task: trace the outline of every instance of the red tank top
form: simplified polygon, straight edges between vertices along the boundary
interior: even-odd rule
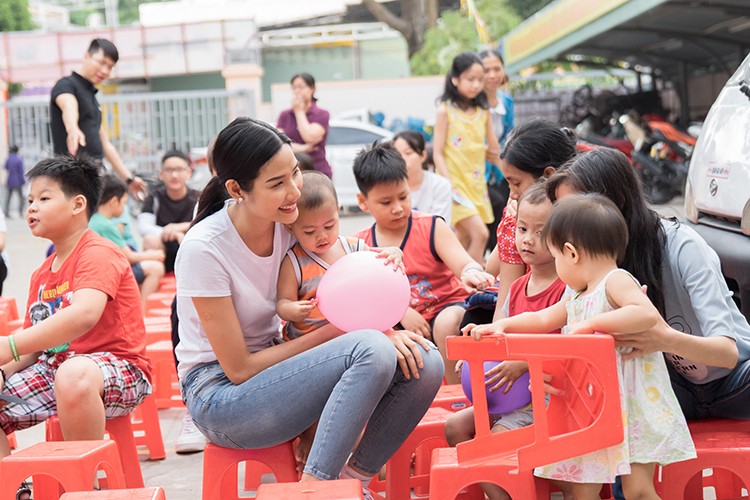
[[[444,308],[450,304],[464,301],[468,295],[460,281],[438,256],[435,247],[434,238],[436,219],[439,216],[412,211],[404,238],[400,246],[404,256],[404,264],[411,288],[411,297],[410,306],[422,315],[428,323]],[[374,225],[370,228],[361,231],[354,236],[364,239],[367,244],[372,247],[378,247]]]
[[[526,312],[534,312],[542,310],[559,302],[565,291],[566,285],[559,278],[555,281],[543,291],[533,296],[526,296],[526,290],[531,274],[530,272],[512,282],[509,293],[508,316],[514,316]],[[559,329],[548,333],[560,333]]]

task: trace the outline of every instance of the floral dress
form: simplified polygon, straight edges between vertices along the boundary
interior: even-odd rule
[[[534,473],[540,477],[578,483],[613,483],[617,475],[627,475],[631,473],[630,463],[658,463],[662,465],[695,458],[696,452],[685,419],[672,389],[668,372],[662,353],[657,352],[627,360],[622,360],[622,354],[629,352],[630,348],[617,348],[616,359],[618,374],[624,431],[624,440],[620,444],[568,460],[537,468]],[[613,272],[627,272],[617,269],[608,274],[589,295],[575,296],[567,303],[568,325],[614,310],[607,299],[605,285],[608,278]]]

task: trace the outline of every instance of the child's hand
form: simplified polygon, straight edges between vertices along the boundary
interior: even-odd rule
[[[418,334],[427,339],[432,339],[431,329],[429,324],[419,312],[410,307],[409,307],[400,322],[404,329]]]
[[[507,386],[503,392],[503,394],[507,393],[511,388],[514,382],[522,375],[528,371],[528,363],[523,361],[517,361],[509,360],[502,362],[489,370],[485,374],[486,380],[485,385],[488,386],[490,391],[495,391],[499,389],[507,383]]]
[[[466,336],[471,335],[476,340],[480,340],[484,336],[503,334],[506,333],[504,329],[502,320],[492,323],[483,325],[467,324],[462,330],[462,334]]]
[[[293,301],[288,302],[279,308],[279,316],[288,321],[298,322],[302,321],[308,317],[317,304],[317,299],[310,299],[312,300]]]
[[[569,334],[588,334],[595,333],[594,329],[590,325],[587,321],[580,321],[567,326],[566,331]]]
[[[464,363],[464,360],[458,360],[455,365],[454,371],[460,376],[462,367]]]
[[[479,269],[472,268],[461,273],[460,279],[463,285],[466,290],[471,293],[493,286],[495,282],[495,277]]]
[[[394,270],[401,270],[405,275],[406,273],[405,268],[403,262],[403,253],[400,248],[396,247],[384,247],[386,248],[373,249],[378,252],[377,257],[385,260],[385,264],[391,264]]]
[[[561,389],[554,387],[551,383],[553,376],[545,372],[543,376],[544,384],[544,389],[546,394],[564,397],[565,395],[565,391]]]

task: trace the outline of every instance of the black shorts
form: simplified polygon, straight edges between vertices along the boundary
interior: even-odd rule
[[[137,283],[140,285],[142,284],[145,278],[145,274],[140,263],[138,262],[135,263],[131,265],[131,269],[135,278]]]

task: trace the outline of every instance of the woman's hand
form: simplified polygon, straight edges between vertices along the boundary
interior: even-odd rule
[[[503,392],[503,394],[507,393],[511,388],[516,380],[522,375],[528,371],[528,363],[523,361],[506,360],[502,362],[489,370],[485,374],[486,380],[484,385],[488,386],[490,391],[496,391],[506,384],[508,385]]]
[[[407,330],[397,330],[391,330],[384,332],[391,340],[396,348],[398,364],[402,371],[406,379],[411,379],[412,374],[415,379],[419,379],[419,369],[424,367],[422,356],[420,350],[420,345],[427,353],[432,348],[431,345],[425,338],[418,334]]]
[[[634,348],[631,352],[623,355],[623,359],[631,359],[651,353],[656,352],[670,352],[670,339],[673,329],[668,325],[664,319],[660,317],[655,326],[648,330],[640,332],[630,333],[624,333],[610,332],[614,338],[616,346]]]
[[[292,97],[291,108],[295,113],[300,112],[306,112],[306,104],[303,98],[296,94]]]
[[[400,322],[401,326],[406,330],[416,333],[427,339],[432,339],[431,329],[429,324],[420,313],[413,308],[409,307]]]
[[[385,260],[385,264],[392,264],[393,270],[401,270],[405,275],[406,273],[405,268],[403,262],[403,253],[400,248],[396,247],[385,247],[383,248],[372,249],[377,252],[378,252],[376,256]]]

